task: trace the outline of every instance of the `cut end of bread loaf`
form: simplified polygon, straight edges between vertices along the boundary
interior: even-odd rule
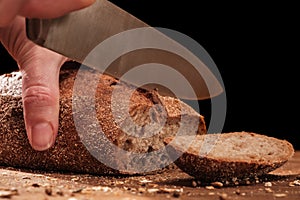
[[[180,156],[175,162],[177,166],[187,173],[194,177],[208,182],[215,181],[229,181],[236,178],[240,179],[244,179],[262,175],[274,170],[284,164],[293,156],[294,152],[292,144],[287,141],[251,132],[231,132],[233,133],[211,134],[187,138],[189,137],[184,137],[173,140],[175,138],[169,138],[164,141],[170,145],[169,154],[172,156]],[[183,151],[182,145],[191,143],[187,151]]]

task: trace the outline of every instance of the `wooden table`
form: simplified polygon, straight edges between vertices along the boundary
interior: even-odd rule
[[[267,176],[261,179],[257,179],[256,183],[252,183],[248,185],[221,186],[205,186],[198,183],[192,178],[178,169],[172,169],[161,174],[142,176],[120,177],[112,177],[96,176],[85,174],[66,174],[35,171],[5,167],[0,167],[0,198],[8,198],[18,200],[32,199],[41,200],[58,200],[62,199],[71,200],[83,200],[104,199],[108,200],[121,199],[125,200],[134,199],[181,199],[186,200],[213,199],[217,200],[228,199],[253,199],[257,200],[274,199],[279,199],[300,200],[300,151],[297,151],[292,159],[282,167],[274,171]]]

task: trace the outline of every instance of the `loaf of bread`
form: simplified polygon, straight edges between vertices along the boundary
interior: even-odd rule
[[[130,98],[130,105],[126,106],[122,101],[128,99],[128,91],[132,90],[132,86],[107,75],[100,75],[87,67],[78,74],[78,67],[71,62],[63,66],[60,73],[60,101],[59,130],[55,145],[48,150],[40,152],[32,149],[27,138],[24,124],[21,91],[22,77],[20,72],[14,72],[0,76],[0,165],[36,169],[97,174],[117,174],[136,173],[131,168],[131,161],[126,156],[132,153],[145,154],[140,160],[132,164],[139,163],[145,172],[153,169],[149,168],[153,162],[164,164],[165,154],[154,161],[149,158],[148,153],[157,151],[164,147],[164,138],[176,135],[182,126],[188,127],[184,130],[188,133],[197,126],[193,134],[206,134],[205,118],[189,106],[178,99],[159,95],[156,91],[147,91],[139,88],[133,92]],[[93,87],[91,79],[97,81],[94,100],[95,106],[88,107],[81,102],[90,97],[80,92],[88,90]],[[74,100],[76,100],[76,107],[84,113],[80,122],[81,126],[75,126],[74,120],[75,112],[72,108]],[[78,87],[82,87],[77,94],[73,94],[75,76],[83,81]],[[111,146],[124,150],[121,154],[115,152]],[[104,133],[105,137],[95,130],[99,125]],[[98,155],[104,157],[109,164],[99,161]],[[125,118],[118,119],[118,114],[125,114]],[[112,93],[117,104],[112,103]],[[98,120],[95,123],[94,112]],[[86,81],[84,77],[90,77]],[[113,145],[107,145],[108,141]],[[182,121],[181,116],[186,120]]]
[[[294,149],[292,144],[287,141],[264,135],[250,132],[230,132],[232,133],[213,134],[199,135],[195,137],[191,136],[186,137],[168,138],[165,139],[165,143],[169,146],[168,151],[171,157],[181,156],[174,163],[185,172],[194,177],[204,182],[214,182],[212,181],[231,182],[237,180],[241,181],[260,176],[268,173],[283,165],[285,163],[294,155]],[[191,144],[186,152],[183,148],[186,144]]]

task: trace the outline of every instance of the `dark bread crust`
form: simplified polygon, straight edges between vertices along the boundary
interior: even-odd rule
[[[187,151],[181,151],[181,143],[187,142],[184,138],[178,143],[170,145],[169,152],[170,156],[181,155],[175,162],[176,165],[185,172],[194,177],[204,182],[210,183],[215,181],[228,182],[240,181],[242,182],[268,173],[283,165],[293,156],[294,152],[292,144],[287,141],[255,133],[247,132],[231,132],[233,133],[213,134],[209,134],[197,136]],[[233,146],[225,144],[230,140],[235,144],[233,145],[240,149],[235,150],[229,149]],[[247,137],[251,138],[248,142],[247,147],[243,146],[245,141],[245,140],[239,138],[245,138]],[[274,149],[269,149],[263,146],[266,143],[274,147]],[[173,138],[168,138],[164,141],[171,144]],[[209,145],[205,148],[203,144]],[[200,149],[205,151],[201,153]],[[236,151],[238,156],[234,155]],[[214,144],[213,145],[209,147],[210,144]],[[208,143],[204,143],[205,140]]]
[[[42,152],[34,151],[31,147],[27,139],[23,118],[23,114],[21,94],[16,88],[20,89],[20,82],[12,80],[10,84],[15,86],[6,87],[2,86],[0,97],[0,161],[0,165],[36,169],[60,171],[66,171],[95,174],[123,174],[128,172],[116,170],[103,164],[93,157],[82,143],[75,127],[72,114],[72,98],[74,82],[75,77],[78,71],[78,66],[75,66],[71,63],[67,63],[62,68],[60,74],[60,103],[59,130],[55,145],[48,150]],[[197,134],[205,134],[206,130],[204,118],[190,107],[177,99],[161,96],[155,91],[149,91],[139,90],[134,93],[131,98],[129,113],[134,122],[142,126],[155,119],[159,122],[161,115],[158,111],[152,112],[150,117],[149,111],[154,104],[158,104],[165,108],[167,115],[166,123],[160,133],[148,139],[141,139],[130,136],[123,132],[115,121],[111,109],[111,94],[115,86],[125,91],[132,87],[125,83],[120,83],[115,78],[104,75],[99,78],[99,74],[91,70],[87,69],[83,71],[98,82],[96,97],[96,102],[97,118],[107,138],[114,144],[125,150],[136,152],[142,152],[155,151],[163,146],[163,138],[174,135],[179,126],[181,109],[185,110],[185,115],[188,115],[192,123],[198,123]],[[116,155],[111,154],[112,150],[105,145],[101,146],[98,140],[96,146],[100,153],[110,155],[111,161],[117,163],[117,165],[124,165]],[[93,134],[89,130],[85,130],[87,134],[87,141],[91,146],[95,141]],[[4,79],[9,81],[13,74],[0,75],[0,84]],[[116,94],[118,98],[123,99],[125,95],[121,92]],[[90,123],[88,115],[82,123]],[[81,109],[86,109],[86,113],[92,112],[89,107]],[[119,105],[120,111],[124,111],[125,107]],[[76,98],[86,98],[79,94]],[[82,86],[88,88],[89,82]],[[127,125],[126,119],[123,125]],[[143,130],[138,130],[142,134]]]

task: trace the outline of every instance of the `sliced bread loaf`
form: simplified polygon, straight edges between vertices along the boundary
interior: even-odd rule
[[[60,73],[60,103],[59,130],[55,145],[48,150],[42,152],[34,151],[27,140],[23,118],[21,83],[22,77],[20,71],[0,76],[0,165],[29,168],[34,169],[67,171],[96,174],[121,174],[152,171],[154,162],[157,168],[164,167],[164,161],[168,156],[161,154],[159,158],[154,156],[151,161],[147,153],[156,151],[164,147],[163,139],[175,135],[183,125],[187,127],[186,132],[192,131],[194,126],[194,134],[206,134],[205,119],[188,105],[175,98],[161,96],[155,91],[146,91],[140,88],[131,94],[129,106],[125,101],[133,87],[110,76],[100,74],[87,68],[78,72],[78,67],[70,62],[63,66]],[[85,91],[89,90],[96,85],[95,97],[85,96]],[[77,89],[77,94],[73,93],[75,77],[81,81]],[[136,161],[129,157],[132,153],[145,154]],[[84,101],[90,98],[94,101],[94,106],[87,106]],[[76,104],[77,110],[74,110],[72,102]],[[115,147],[125,151],[116,152]],[[113,91],[115,102],[111,101]],[[74,121],[74,116],[77,116],[77,125]],[[99,126],[105,135],[100,134]],[[186,116],[184,123],[181,116]],[[79,117],[77,111],[83,113]],[[136,171],[137,167],[141,170]]]
[[[245,180],[265,174],[276,169],[284,164],[293,156],[294,152],[292,144],[287,141],[251,132],[231,132],[233,133],[211,134],[201,135],[194,137],[190,136],[188,137],[166,138],[165,141],[169,146],[168,151],[171,157],[180,156],[175,162],[176,165],[185,172],[194,177],[208,183],[215,181],[227,181],[231,182],[235,180]],[[183,151],[183,147],[190,144],[190,145],[187,151]]]

